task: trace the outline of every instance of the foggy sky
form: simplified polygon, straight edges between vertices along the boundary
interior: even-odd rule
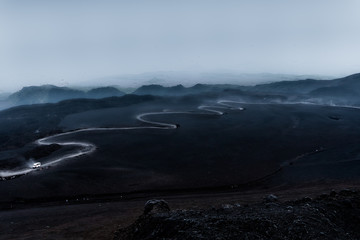
[[[241,1],[191,0],[151,0],[107,1],[63,0],[59,1],[45,0],[1,0],[0,6],[0,92],[13,90],[26,85],[35,85],[48,83],[60,85],[75,85],[79,82],[101,77],[157,71],[190,71],[197,72],[232,71],[248,73],[268,72],[275,73],[303,74],[344,75],[360,72],[360,0],[245,0]],[[126,86],[131,80],[122,79],[118,84]]]

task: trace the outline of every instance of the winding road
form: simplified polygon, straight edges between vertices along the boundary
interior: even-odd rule
[[[191,111],[170,111],[152,112],[139,114],[136,118],[141,122],[147,124],[147,126],[126,127],[104,128],[88,128],[71,131],[54,135],[39,139],[34,143],[39,146],[47,146],[52,144],[56,144],[64,147],[69,146],[76,147],[76,149],[72,152],[52,159],[41,165],[42,169],[52,166],[62,161],[93,153],[96,149],[95,145],[91,143],[80,141],[66,141],[56,140],[57,138],[72,135],[78,133],[84,132],[107,131],[133,130],[144,129],[176,129],[180,126],[178,124],[159,122],[146,119],[146,117],[157,115],[189,114],[194,115],[213,115],[220,116],[224,114],[226,110],[237,110],[241,111],[245,109],[241,107],[234,107],[233,104],[246,104],[242,102],[227,100],[220,100],[214,105],[201,105],[197,107],[198,111],[197,112]],[[7,180],[39,170],[32,168],[34,161],[33,163],[30,159],[26,168],[17,170],[4,170],[0,171],[0,180]],[[294,102],[292,103],[282,103],[285,104],[293,104],[310,105],[334,107],[347,108],[360,110],[360,107],[352,106],[330,105],[324,105],[307,102]],[[266,104],[268,103],[245,103],[247,104]],[[287,163],[286,161],[281,167]]]
[[[179,111],[168,111],[144,113],[140,114],[135,118],[142,122],[148,124],[148,126],[127,127],[105,128],[89,128],[76,130],[58,134],[39,139],[34,143],[39,146],[47,146],[52,144],[56,144],[64,147],[67,146],[72,146],[78,148],[72,152],[65,155],[54,158],[41,165],[41,168],[47,168],[65,160],[74,158],[93,153],[96,149],[95,145],[91,143],[79,141],[60,141],[55,139],[60,137],[69,136],[74,134],[83,132],[106,131],[132,130],[139,129],[176,129],[180,126],[178,124],[168,123],[147,120],[146,117],[157,115],[189,114],[194,115],[215,115],[220,116],[224,114],[224,110],[237,110],[241,111],[245,108],[232,106],[232,104],[243,104],[239,102],[227,100],[220,100],[214,105],[202,105],[198,106],[199,112]],[[26,168],[18,170],[6,170],[0,171],[0,177],[4,180],[15,178],[19,176],[27,174],[31,172],[39,170],[32,168],[34,162],[29,161],[28,166]]]

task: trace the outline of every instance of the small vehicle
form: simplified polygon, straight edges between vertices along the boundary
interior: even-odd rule
[[[35,162],[32,167],[33,169],[37,169],[41,167],[41,162]]]

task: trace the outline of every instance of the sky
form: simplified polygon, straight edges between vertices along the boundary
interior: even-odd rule
[[[0,0],[0,92],[14,90],[24,86],[45,84],[72,85],[92,79],[129,74],[164,71],[209,72],[263,73],[312,74],[332,76],[344,76],[360,71],[360,1],[356,0],[212,0],[131,0],[127,1],[103,0],[96,1],[90,0]],[[117,84],[125,86],[131,84],[131,79],[121,78]]]

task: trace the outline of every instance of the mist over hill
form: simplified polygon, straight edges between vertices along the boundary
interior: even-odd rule
[[[69,99],[76,99],[83,98],[96,99],[110,97],[116,97],[125,95],[126,94],[114,87],[105,87],[95,88],[88,91],[84,91],[76,89],[65,87],[59,87],[52,85],[45,85],[41,86],[36,86],[24,87],[19,91],[12,94],[2,100],[2,105],[0,103],[0,108],[3,106],[9,107],[21,105],[37,104],[48,103],[54,103]]]
[[[187,88],[182,85],[179,85],[171,87],[166,87],[159,85],[152,84],[143,86],[134,91],[134,94],[145,95],[174,96],[178,96],[190,94],[195,94],[203,92],[217,92],[221,91],[232,92],[238,96],[245,97],[257,95],[259,96],[274,95],[280,96],[288,101],[307,101],[315,103],[336,104],[360,104],[360,74],[354,74],[349,76],[332,80],[320,80],[310,79],[291,81],[282,81],[265,84],[261,84],[253,86],[243,86],[227,84],[209,85],[211,84],[198,84]]]
[[[7,97],[11,94],[10,93],[0,92],[0,100],[5,100],[3,99],[9,98]]]
[[[85,97],[88,98],[93,98],[97,99],[109,97],[117,97],[125,95],[125,93],[121,91],[114,87],[100,87],[98,88],[92,89],[85,93]]]
[[[78,83],[81,86],[97,86],[100,82],[104,85],[112,86],[113,85],[118,85],[122,83],[120,87],[125,87],[138,88],[144,85],[159,85],[167,87],[180,84],[187,87],[192,86],[197,83],[202,84],[208,84],[215,85],[220,83],[224,83],[236,85],[252,86],[258,84],[282,81],[295,81],[309,78],[322,80],[327,79],[331,79],[334,77],[319,75],[301,75],[285,74],[263,73],[241,73],[234,71],[199,72],[183,71],[160,71],[156,72],[150,72],[139,74],[128,74],[104,77],[88,80]]]
[[[350,88],[354,88],[360,91],[360,73],[340,78],[331,80],[321,80],[309,79],[294,81],[285,81],[275,82],[267,84],[260,84],[255,86],[249,89],[259,91],[265,91],[281,93],[294,94],[305,94],[320,88],[331,87]]]
[[[209,85],[211,84],[197,84],[191,87],[185,87],[182,85],[178,85],[170,87],[166,87],[159,85],[151,84],[153,85],[145,85],[139,88],[133,92],[133,94],[142,95],[147,95],[170,96],[179,96],[191,94],[196,94],[204,92],[209,92],[222,91],[226,89],[242,89],[243,87],[237,85],[223,84]]]
[[[79,90],[72,89],[64,87],[58,87],[51,85],[46,85],[42,86],[38,86],[24,87],[19,91],[9,96],[8,100],[17,105],[30,104],[47,103],[51,103],[60,101],[65,99],[80,98],[84,97],[85,93]]]
[[[198,83],[188,88],[181,84],[173,86],[164,86],[160,84],[154,84],[144,85],[134,90],[131,94],[140,95],[169,96],[182,96],[194,94],[216,92],[216,93],[223,92],[232,93],[246,101],[263,99],[268,100],[274,96],[280,101],[308,101],[314,103],[337,104],[360,104],[360,74],[355,74],[345,77],[332,80],[322,80],[310,79],[287,81],[277,81],[265,84],[260,84],[253,86],[244,86],[233,84],[204,84]],[[94,88],[86,91],[67,87],[60,87],[52,85],[45,85],[41,86],[36,86],[24,87],[19,91],[12,94],[0,94],[0,109],[21,105],[49,103],[54,103],[70,99],[77,99],[81,98],[98,99],[109,97],[118,97],[127,94],[115,87],[106,86]],[[153,79],[148,82],[158,82],[158,79]],[[218,81],[222,80],[220,75]]]
[[[166,239],[202,240],[235,239],[299,239],[360,239],[360,9],[360,0],[336,1],[276,1],[228,0],[169,1],[163,0],[141,1],[88,1],[0,0],[0,240],[51,239],[121,240]]]
[[[103,87],[84,91],[76,89],[52,86],[28,87],[10,96],[7,100],[19,106],[0,111],[0,169],[4,175],[0,180],[0,208],[10,212],[14,209],[38,207],[48,205],[60,206],[60,210],[86,205],[94,209],[104,206],[103,202],[129,201],[140,196],[145,198],[159,194],[212,194],[205,199],[213,199],[212,195],[223,191],[230,196],[241,196],[249,189],[262,192],[264,188],[272,191],[280,186],[288,191],[304,184],[319,187],[325,180],[345,185],[360,179],[359,172],[359,108],[360,104],[359,91],[360,74],[355,74],[347,77],[333,80],[312,80],[286,81],[254,86],[243,86],[227,84],[197,84],[188,88],[182,85],[166,86],[154,84],[140,87],[131,94],[124,94],[115,88]],[[94,146],[94,152],[75,157],[65,158],[87,150],[89,145]],[[30,167],[36,162],[41,163],[42,168],[37,170]],[[43,139],[54,139],[47,145],[39,145]],[[71,219],[78,217],[71,211]],[[23,169],[31,171],[24,174]],[[358,107],[343,107],[349,105]]]
[[[287,81],[277,82],[266,84],[257,85],[253,87],[247,88],[249,91],[260,92],[265,92],[281,94],[289,96],[296,96],[296,99],[301,100],[308,100],[316,103],[339,104],[360,104],[360,74],[358,73],[344,77],[332,80],[318,80],[310,79],[295,81]]]

